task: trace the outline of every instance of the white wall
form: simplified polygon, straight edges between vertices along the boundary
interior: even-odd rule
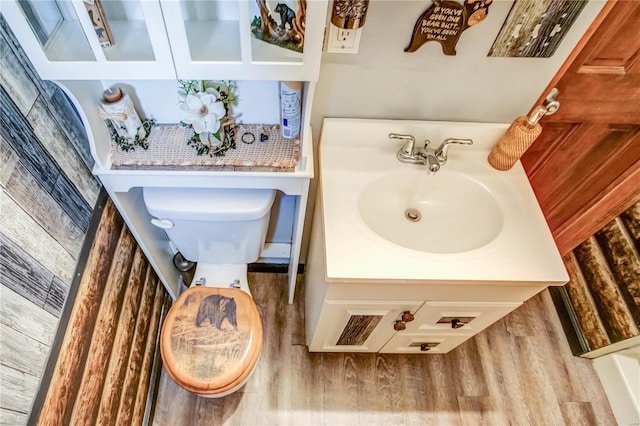
[[[508,0],[494,0],[484,21],[463,32],[458,43],[456,56],[445,56],[439,43],[429,42],[412,54],[403,51],[409,43],[415,22],[431,3],[422,1],[371,0],[358,53],[354,55],[324,53],[319,81],[314,102],[312,120],[315,129],[320,129],[322,117],[351,117],[438,120],[510,123],[517,116],[527,113],[605,3],[603,0],[589,1],[552,58],[494,58],[487,55],[513,3]]]

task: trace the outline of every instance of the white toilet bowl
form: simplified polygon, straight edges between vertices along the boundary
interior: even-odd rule
[[[144,188],[143,193],[147,209],[154,218],[151,222],[164,229],[173,244],[187,260],[197,262],[193,283],[174,303],[167,314],[161,331],[160,348],[165,369],[178,385],[194,393],[207,397],[221,397],[234,392],[245,384],[255,367],[261,352],[263,336],[262,320],[249,290],[247,279],[247,264],[256,260],[264,243],[269,217],[269,213],[275,194],[274,190],[233,190],[154,188]]]

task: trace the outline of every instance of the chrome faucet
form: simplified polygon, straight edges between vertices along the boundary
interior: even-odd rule
[[[429,171],[433,172],[437,172],[441,166],[445,164],[447,160],[448,149],[451,144],[459,144],[470,145],[474,142],[470,139],[465,139],[447,138],[436,149],[428,148],[430,141],[425,139],[424,147],[415,148],[415,138],[411,135],[390,133],[388,138],[404,141],[404,143],[396,155],[399,161],[406,163],[417,164],[423,164],[427,165]]]

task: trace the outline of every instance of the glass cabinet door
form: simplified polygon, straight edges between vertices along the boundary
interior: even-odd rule
[[[51,79],[175,78],[175,71],[158,0],[3,0],[3,13],[42,78]]]
[[[285,80],[314,81],[318,77],[327,1],[319,0],[161,0],[165,22],[179,78],[190,79]]]
[[[212,1],[204,2],[200,0],[186,0],[179,2],[183,20],[182,24],[187,35],[187,46],[179,46],[180,50],[188,50],[191,60],[195,62],[241,62],[239,19],[239,9],[236,1]]]
[[[118,1],[111,0],[94,3],[94,8],[85,5],[97,37],[107,61],[155,61],[155,57],[142,5],[139,1]],[[101,21],[96,18],[101,12],[105,20],[101,26]]]
[[[10,17],[17,12],[19,16],[29,25],[25,29],[31,30],[33,35],[46,59],[50,61],[95,61],[96,59],[74,9],[69,2],[52,0],[20,0],[3,5],[3,12]],[[16,20],[9,18],[12,27],[18,38],[25,32],[15,28]]]

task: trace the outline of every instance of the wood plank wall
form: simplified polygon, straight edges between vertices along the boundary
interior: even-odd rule
[[[564,258],[571,280],[565,287],[578,330],[585,342],[585,351],[589,352],[640,336],[640,200],[569,253]]]
[[[0,144],[0,424],[20,425],[25,423],[55,334],[57,325],[70,285],[100,187],[90,170],[93,165],[86,134],[77,113],[64,93],[54,83],[40,80],[0,13],[0,105],[1,113]]]
[[[72,305],[65,308],[69,313],[59,351],[49,362],[52,370],[48,383],[42,385],[41,394],[33,408],[30,422],[48,426],[59,425],[141,425],[150,417],[160,365],[160,358],[157,344],[161,322],[172,301],[110,199],[107,199],[87,257]]]

